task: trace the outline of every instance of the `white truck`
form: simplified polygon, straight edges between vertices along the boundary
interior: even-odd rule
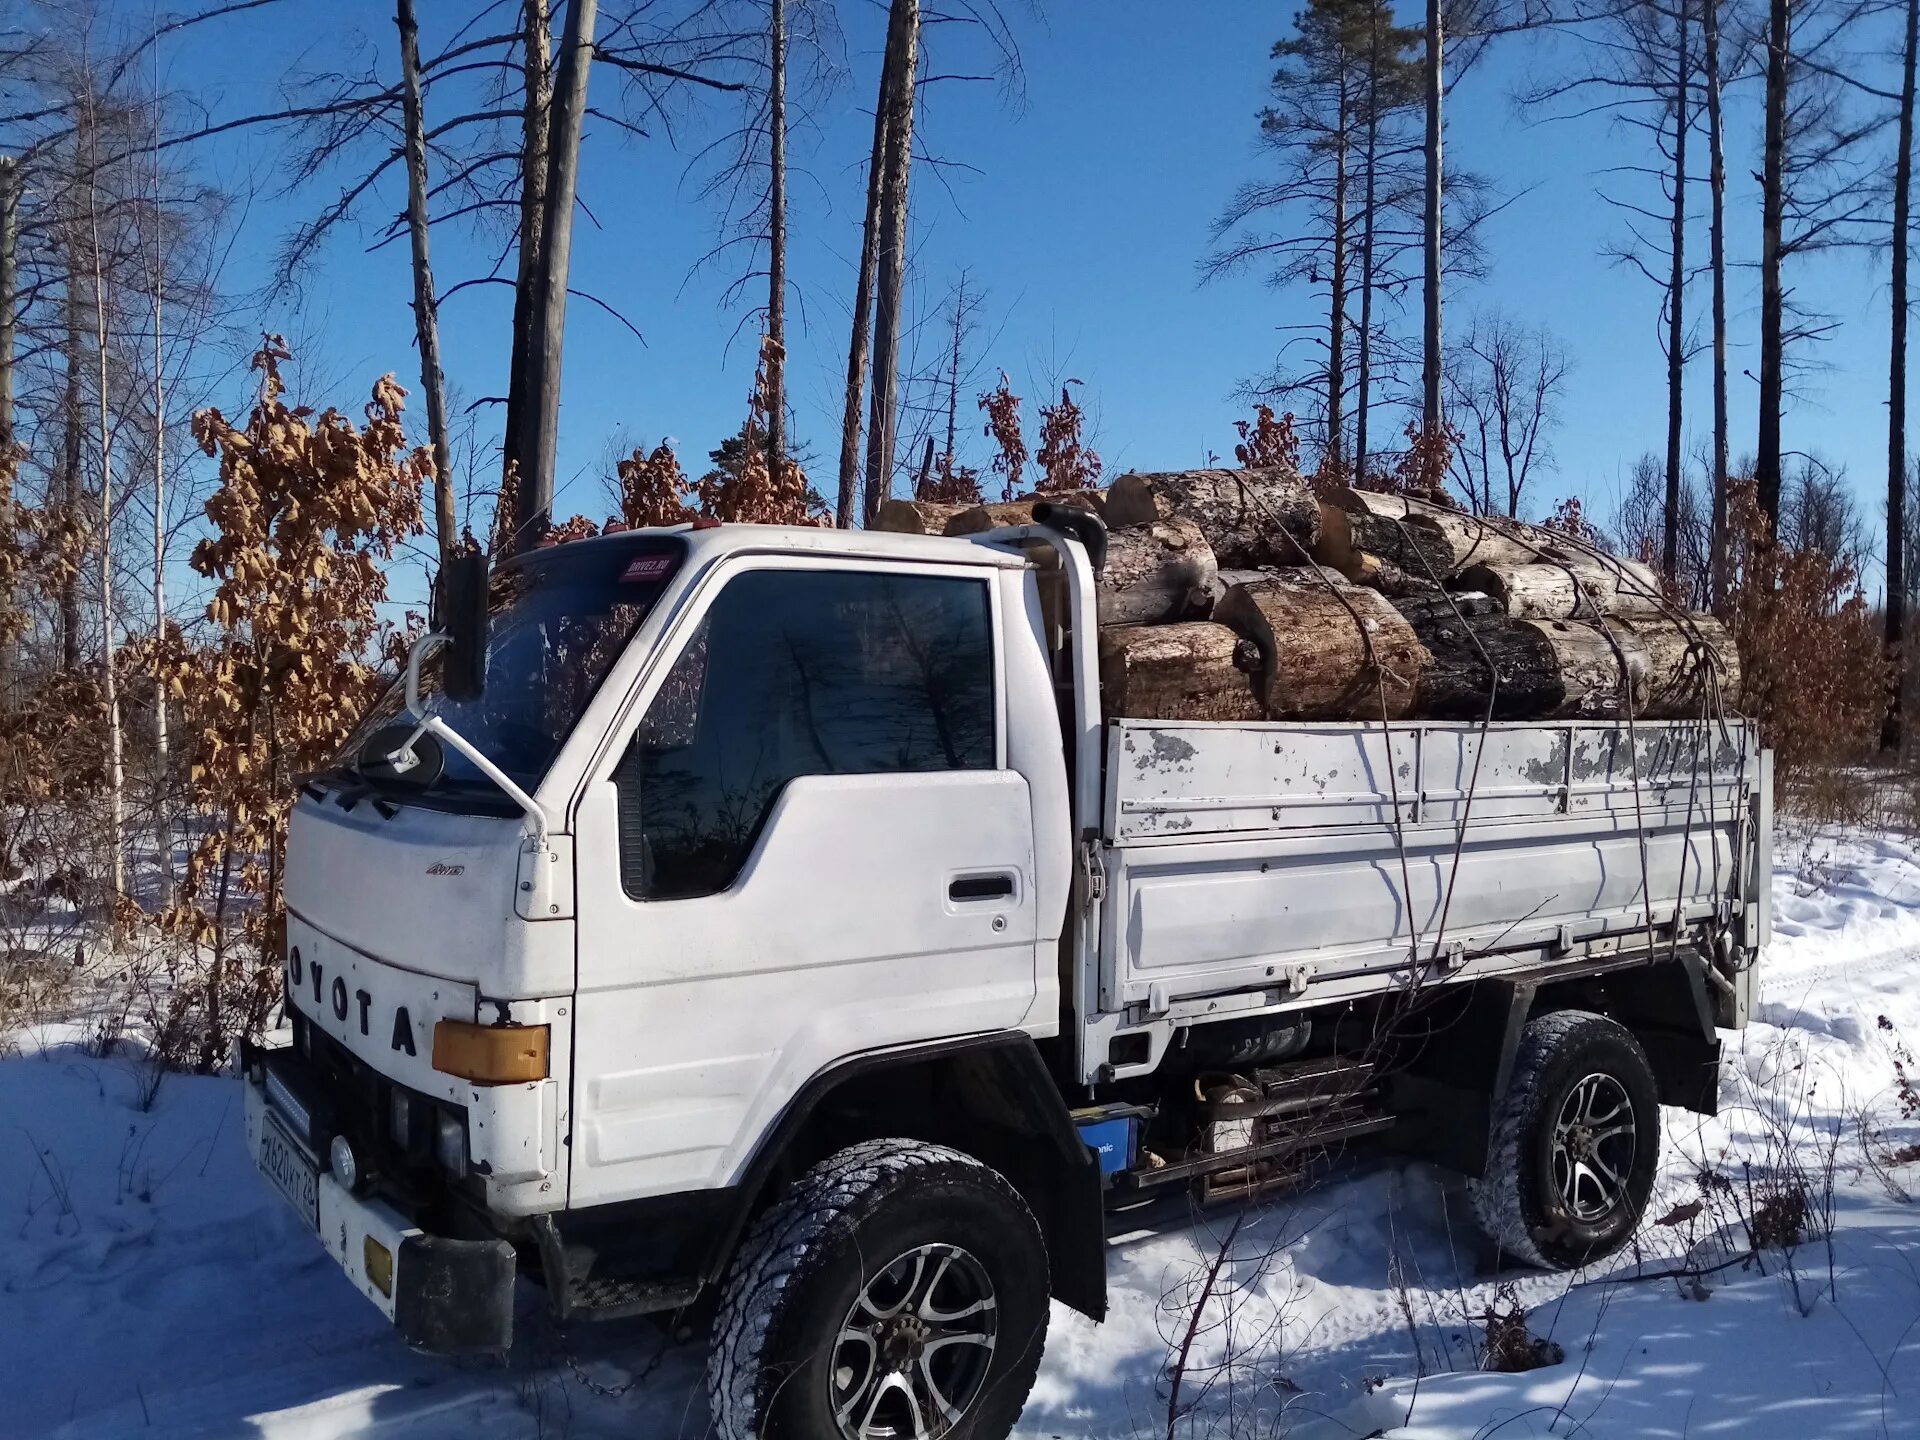
[[[1661,1104],[1713,1112],[1720,1029],[1744,1024],[1768,927],[1770,758],[1737,718],[1658,723],[1180,723],[1102,717],[1096,663],[1097,520],[1042,506],[1034,524],[962,539],[728,525],[633,531],[537,551],[487,574],[468,560],[443,577],[439,625],[335,768],[308,781],[290,822],[285,982],[292,1034],[243,1047],[249,1139],[260,1168],[408,1342],[446,1353],[507,1348],[519,1278],[541,1286],[560,1321],[662,1312],[711,1327],[711,1409],[724,1437],[997,1436],[1015,1423],[1038,1367],[1051,1299],[1102,1317],[1106,1216],[1168,1194],[1242,1204],[1359,1135],[1468,1174],[1480,1223],[1513,1262],[1569,1267],[1609,1253],[1635,1230],[1654,1177]]]

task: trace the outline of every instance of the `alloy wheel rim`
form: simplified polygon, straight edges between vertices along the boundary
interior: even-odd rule
[[[955,1245],[928,1244],[905,1252],[872,1274],[845,1317],[832,1344],[830,1402],[836,1427],[845,1440],[939,1440],[960,1423],[982,1392],[997,1340],[998,1302],[987,1271],[969,1252]]]
[[[1631,1098],[1618,1078],[1598,1071],[1581,1078],[1567,1094],[1554,1125],[1550,1155],[1553,1183],[1562,1207],[1574,1220],[1591,1224],[1605,1219],[1627,1201],[1637,1147],[1637,1131]]]

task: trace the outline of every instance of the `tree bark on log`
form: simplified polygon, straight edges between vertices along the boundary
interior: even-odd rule
[[[1257,721],[1264,717],[1262,707],[1254,692],[1251,674],[1259,664],[1258,648],[1225,625],[1203,621],[1168,625],[1103,627],[1100,633],[1100,679],[1103,714],[1110,718],[1228,721]]]
[[[1584,621],[1550,620],[1521,620],[1512,623],[1537,632],[1552,649],[1563,692],[1555,704],[1537,713],[1536,718],[1622,719],[1643,714],[1646,705],[1648,664],[1646,654],[1630,630],[1621,622],[1609,622],[1606,629]],[[1622,663],[1624,659],[1627,685],[1623,686]]]
[[[1323,560],[1352,575],[1357,552],[1367,552],[1394,565],[1416,579],[1439,580],[1454,574],[1468,565],[1490,563],[1525,564],[1538,558],[1538,548],[1513,537],[1481,517],[1406,497],[1368,491],[1347,490],[1333,503],[1346,514],[1344,544],[1337,522],[1321,546]]]
[[[1489,717],[1496,720],[1530,719],[1547,713],[1562,702],[1563,686],[1553,646],[1534,628],[1515,623],[1484,600],[1477,602],[1470,596],[1423,595],[1399,601],[1396,606],[1432,657],[1432,665],[1422,674],[1415,699],[1415,713],[1424,718],[1477,720]]]
[[[1450,585],[1452,589],[1486,593],[1507,616],[1517,619],[1590,619],[1612,611],[1618,587],[1618,573],[1604,565],[1584,559],[1516,565],[1482,564],[1467,566]]]
[[[1738,652],[1722,622],[1710,615],[1694,614],[1681,617],[1651,616],[1611,621],[1611,628],[1624,645],[1630,642],[1646,659],[1646,704],[1640,716],[1650,719],[1692,719],[1716,713],[1716,707],[1736,708],[1741,694],[1741,667]],[[1717,677],[1717,683],[1709,683],[1709,675]]]
[[[1035,491],[1019,497],[1008,503],[1029,505],[1045,502],[1074,506],[1104,517],[1108,495],[1106,489],[1089,489],[1050,491]]]
[[[1616,590],[1610,613],[1623,616],[1672,616],[1679,609],[1667,599],[1658,575],[1650,566],[1638,561],[1609,556],[1607,564],[1616,574]]]
[[[1206,618],[1219,596],[1218,565],[1207,538],[1190,518],[1178,517],[1109,531],[1107,556],[1097,584],[1098,612],[1101,625],[1140,625]]]
[[[1100,495],[1098,491],[1064,491],[1051,494],[1036,495],[1011,501],[956,507],[943,532],[948,535],[967,535],[1002,527],[1034,523],[1035,504],[1046,502],[1080,508],[1099,514],[1101,509],[1088,497]]]
[[[951,522],[974,507],[933,502],[890,499],[881,504],[869,528],[878,531],[909,534],[942,535],[949,533],[948,527]],[[981,529],[993,527],[982,525]]]
[[[1221,564],[1238,568],[1299,564],[1308,559],[1319,534],[1320,507],[1310,488],[1296,473],[1278,468],[1242,470],[1219,469],[1125,474],[1114,480],[1107,493],[1105,516],[1110,526],[1121,527],[1179,514],[1193,520],[1207,536]]]
[[[1419,684],[1432,659],[1405,619],[1378,593],[1361,588],[1332,586],[1317,574],[1298,579],[1277,577],[1231,587],[1216,608],[1215,617],[1255,643],[1261,658],[1255,688],[1270,719],[1327,720],[1401,719],[1410,713]]]

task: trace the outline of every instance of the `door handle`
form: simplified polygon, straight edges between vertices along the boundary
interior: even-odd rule
[[[949,899],[956,901],[977,901],[1010,897],[1014,894],[1015,884],[1013,874],[1003,872],[998,874],[976,875],[957,878],[951,881],[948,888]]]

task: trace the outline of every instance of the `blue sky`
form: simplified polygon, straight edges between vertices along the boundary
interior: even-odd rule
[[[995,85],[946,84],[931,96],[921,132],[950,167],[914,175],[914,270],[923,306],[934,307],[962,266],[986,292],[981,374],[1004,367],[1032,413],[1050,378],[1080,377],[1109,470],[1182,466],[1232,451],[1235,384],[1271,365],[1283,326],[1316,318],[1317,296],[1270,290],[1256,274],[1201,287],[1196,274],[1211,219],[1250,166],[1273,40],[1290,31],[1293,6],[1215,0],[1175,7],[1138,0],[1075,0],[1028,11],[1007,0],[1024,55],[1024,99],[1011,106]],[[1646,161],[1640,139],[1596,119],[1549,124],[1516,112],[1513,90],[1576,62],[1566,42],[1505,41],[1457,89],[1449,130],[1450,161],[1486,173],[1513,202],[1489,224],[1487,278],[1449,293],[1451,327],[1490,307],[1554,331],[1575,361],[1554,446],[1558,460],[1531,508],[1571,492],[1607,516],[1637,455],[1665,448],[1665,375],[1653,287],[1600,253],[1622,225],[1596,194],[1605,167]],[[715,240],[715,219],[687,165],[725,116],[725,101],[684,112],[671,140],[590,137],[581,190],[597,221],[576,227],[574,283],[615,303],[645,334],[644,346],[613,319],[576,302],[567,325],[558,509],[605,513],[600,476],[611,439],[675,438],[690,469],[741,420],[753,370],[753,338],[719,302],[728,274],[694,267]],[[794,146],[792,395],[799,439],[816,454],[815,479],[830,490],[875,77],[885,12],[871,0],[844,5],[846,80],[817,104]],[[1846,466],[1869,516],[1884,485],[1887,288],[1884,252],[1812,258],[1788,276],[1801,298],[1842,322],[1786,419],[1787,444]],[[344,232],[322,258],[302,302],[271,317],[300,349],[307,400],[355,405],[383,369],[415,382],[405,245],[365,254],[368,233]],[[269,10],[223,22],[224,44],[176,47],[165,66],[218,117],[276,105],[278,77],[316,33],[358,33],[394,64],[390,7],[341,0],[298,16]],[[1729,99],[1730,252],[1737,264],[1731,294],[1733,449],[1752,447],[1755,384],[1740,373],[1757,355],[1757,95],[1737,89]],[[509,297],[505,287],[457,295],[442,316],[456,405],[504,390]],[[256,197],[234,254],[239,278],[253,280],[292,220],[333,196],[345,172],[292,197]],[[273,166],[276,141],[258,132],[207,148],[206,161],[235,181]],[[435,238],[441,288],[474,270],[484,246],[450,229]],[[1710,429],[1709,370],[1704,355],[1689,369],[1689,445]],[[429,0],[420,9],[429,54],[469,5]],[[980,69],[981,47],[950,32],[934,36],[954,68]],[[960,417],[977,463],[986,452],[970,394]],[[399,176],[368,220],[400,206]],[[1383,413],[1375,425],[1394,434],[1402,418]],[[1704,260],[1704,220],[1690,241]],[[1705,282],[1689,302],[1705,316]]]

